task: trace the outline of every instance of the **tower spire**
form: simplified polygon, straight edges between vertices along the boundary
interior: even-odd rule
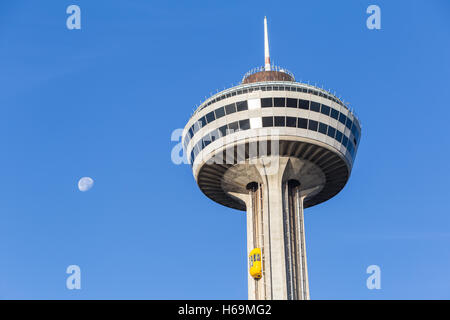
[[[265,71],[270,71],[271,69],[270,57],[269,50],[269,44],[267,26],[267,19],[265,15],[264,20],[264,39],[265,57]]]

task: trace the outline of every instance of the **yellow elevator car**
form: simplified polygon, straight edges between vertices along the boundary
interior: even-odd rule
[[[250,269],[250,274],[253,278],[258,279],[262,278],[262,273],[261,254],[261,250],[260,248],[256,248],[251,251],[249,255]]]

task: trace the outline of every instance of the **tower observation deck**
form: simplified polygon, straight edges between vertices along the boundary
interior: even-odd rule
[[[296,82],[293,74],[284,69],[272,66],[270,62],[267,23],[266,17],[264,21],[265,37],[265,66],[248,72],[240,84],[211,96],[198,107],[184,128],[182,140],[185,153],[192,167],[194,177],[199,187],[206,196],[218,203],[247,213],[247,247],[249,255],[256,248],[260,249],[261,276],[257,278],[248,275],[248,299],[310,299],[309,291],[303,210],[330,199],[342,190],[350,176],[361,135],[361,126],[356,116],[343,102],[330,92],[308,84]],[[247,266],[252,267],[255,259],[251,255]]]

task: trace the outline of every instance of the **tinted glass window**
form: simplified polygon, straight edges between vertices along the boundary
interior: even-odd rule
[[[348,138],[344,135],[343,134],[343,139],[342,144],[345,146],[347,146],[348,140]]]
[[[343,124],[345,125],[347,117],[343,114],[341,113],[339,116],[339,121]]]
[[[332,138],[334,138],[336,131],[336,129],[332,127],[329,126],[328,129],[327,135]]]
[[[286,99],[284,98],[274,98],[274,106],[277,107],[285,107]]]
[[[308,129],[310,130],[317,131],[318,126],[318,122],[313,120],[308,120]]]
[[[213,130],[210,134],[211,138],[211,141],[214,141],[220,138],[220,136],[219,129],[217,129]]]
[[[356,125],[354,122],[353,125],[351,129],[351,131],[355,137],[356,139],[358,136]]]
[[[310,111],[311,110],[316,112],[320,112],[320,104],[316,102],[311,101]]]
[[[232,133],[238,131],[239,131],[239,125],[238,121],[234,121],[236,122],[229,123],[228,126],[229,132]]]
[[[220,126],[219,131],[222,137],[226,136],[227,134],[227,125],[225,125],[221,127]]]
[[[347,118],[346,127],[349,129],[351,129],[352,123],[353,122],[349,119],[351,118]]]
[[[321,113],[328,116],[330,115],[330,107],[326,105],[323,105],[322,103],[321,109]]]
[[[302,128],[307,129],[308,119],[302,118],[298,118],[298,122],[297,126],[298,128]]]
[[[216,119],[223,117],[225,115],[225,111],[223,107],[221,107],[217,109],[216,108],[215,113]]]
[[[327,125],[323,123],[319,123],[319,132],[323,134],[326,134],[327,132]]]
[[[339,115],[339,112],[335,109],[331,109],[331,117],[337,120]]]
[[[248,106],[247,101],[241,101],[236,103],[238,113],[240,111],[248,110]]]
[[[200,124],[200,128],[204,127],[207,123],[206,122],[206,118],[205,116],[201,118],[200,117],[199,121],[201,125]]]
[[[205,147],[209,145],[211,142],[211,138],[209,134],[208,134],[204,136],[203,139],[203,143]]]
[[[263,127],[273,127],[273,117],[263,117],[262,120]]]
[[[261,101],[261,107],[265,108],[266,107],[273,107],[273,103],[272,98],[262,98]]]
[[[228,115],[232,113],[236,112],[236,108],[234,103],[232,104],[226,105],[225,108],[226,114]]]
[[[286,117],[286,126],[289,127],[296,127],[297,123],[295,122],[297,122],[297,118],[293,117]]]
[[[275,126],[281,126],[279,127],[283,126],[284,128],[285,124],[285,117],[283,116],[276,116],[273,118],[275,118],[274,122]]]
[[[214,111],[212,111],[206,115],[206,119],[208,123],[209,123],[215,120],[215,118]]]
[[[249,119],[239,120],[239,125],[241,130],[246,130],[250,129],[250,124]]]
[[[296,99],[291,98],[287,98],[286,105],[288,107],[293,108],[297,108],[297,104],[298,100]]]
[[[311,101],[300,99],[299,100],[299,108],[302,109],[309,110],[309,102]]]
[[[342,138],[343,135],[341,131],[337,130],[336,129],[336,134],[335,139],[339,142],[341,142]]]

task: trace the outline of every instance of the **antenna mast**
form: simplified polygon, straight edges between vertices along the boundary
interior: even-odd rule
[[[264,39],[265,57],[265,71],[270,71],[271,69],[270,57],[269,50],[269,44],[267,26],[267,19],[268,18],[264,17]]]

